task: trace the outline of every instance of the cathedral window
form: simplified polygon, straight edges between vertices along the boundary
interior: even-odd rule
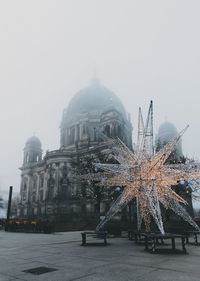
[[[70,144],[74,144],[75,140],[75,127],[74,126],[70,128],[70,133],[69,138]]]
[[[29,161],[29,154],[27,152],[25,159],[25,163],[28,163]]]
[[[107,124],[104,128],[104,132],[106,136],[110,137],[111,135],[110,130],[110,126],[108,125]]]
[[[34,192],[32,195],[32,201],[33,203],[36,202],[36,194]]]
[[[122,133],[122,129],[121,125],[117,125],[116,128],[116,132],[117,136],[121,139],[123,135]]]
[[[27,198],[27,187],[28,179],[26,178],[25,177],[23,181],[22,194],[22,200],[26,200]]]
[[[42,174],[41,173],[40,178],[39,187],[42,188],[44,184],[44,175]]]
[[[83,125],[83,135],[85,135],[87,131],[86,129],[86,125]]]
[[[43,201],[43,194],[44,194],[43,190],[40,190],[39,195],[39,201]]]
[[[33,179],[33,189],[37,189],[37,182],[38,178],[36,174]]]

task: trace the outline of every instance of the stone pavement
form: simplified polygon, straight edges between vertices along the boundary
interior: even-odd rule
[[[85,247],[81,246],[81,237],[80,232],[75,232],[48,234],[7,233],[0,230],[0,281],[25,280],[31,281],[36,280],[40,281],[44,280],[49,281],[107,281],[180,281],[200,281],[200,247],[191,245],[187,247],[188,255],[172,254],[151,254],[144,251],[144,245],[137,245],[126,238],[114,238],[108,239],[109,245],[107,246],[93,245]],[[38,275],[33,275],[22,271],[30,269],[38,267],[46,267],[58,270]]]

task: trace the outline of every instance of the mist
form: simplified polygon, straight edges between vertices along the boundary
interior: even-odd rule
[[[112,90],[122,101],[126,109],[131,115],[133,127],[133,137],[135,141],[137,128],[137,114],[140,105],[146,113],[151,98],[154,102],[154,112],[155,134],[160,124],[166,120],[173,122],[179,131],[189,123],[190,127],[183,138],[183,154],[199,160],[200,156],[199,139],[200,135],[199,128],[200,81],[199,76],[200,54],[200,43],[199,32],[200,20],[199,13],[200,5],[199,1],[171,0],[166,1],[102,0],[36,0],[32,1],[22,0],[0,1],[0,127],[1,131],[0,144],[0,192],[3,196],[7,196],[8,187],[13,184],[15,193],[19,191],[20,185],[20,172],[19,168],[22,164],[24,147],[27,139],[34,134],[40,138],[44,152],[59,148],[59,128],[63,110],[76,92],[88,85],[95,71],[103,85]]]

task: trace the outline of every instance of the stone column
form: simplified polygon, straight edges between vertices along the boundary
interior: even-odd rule
[[[30,191],[30,187],[31,183],[30,176],[26,176],[27,180],[27,188],[26,201],[27,203],[29,201]]]
[[[83,125],[84,124],[80,123],[80,140],[82,140],[83,130]]]
[[[39,196],[39,184],[40,176],[41,175],[37,174],[37,180],[36,193],[36,202],[38,202]]]
[[[44,200],[47,200],[48,190],[47,181],[48,183],[48,174],[49,173],[45,172],[44,177],[44,198],[43,196]]]
[[[75,142],[78,141],[78,125],[75,125]]]

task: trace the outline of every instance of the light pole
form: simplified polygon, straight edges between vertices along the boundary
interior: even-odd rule
[[[10,186],[9,191],[8,207],[7,210],[7,222],[8,222],[10,218],[11,206],[12,196],[13,186]]]

